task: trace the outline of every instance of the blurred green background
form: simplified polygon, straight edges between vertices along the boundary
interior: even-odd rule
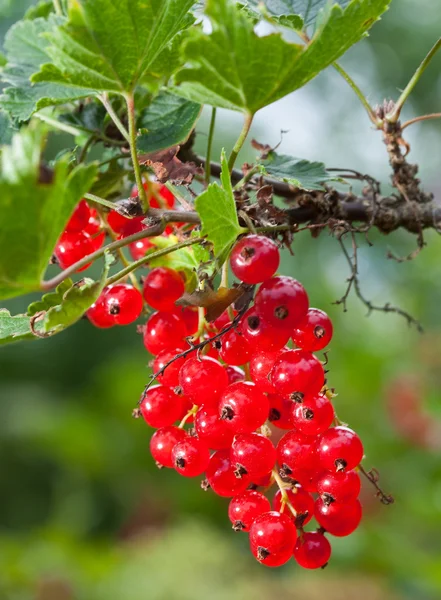
[[[227,502],[202,491],[197,480],[187,480],[155,467],[148,451],[150,432],[143,422],[131,419],[131,412],[149,375],[149,358],[134,326],[99,332],[84,321],[55,338],[0,348],[0,600],[246,600],[289,599],[364,600],[433,599],[441,597],[441,259],[441,241],[435,232],[426,236],[427,246],[414,261],[398,264],[385,258],[389,248],[405,256],[416,245],[413,236],[397,233],[387,238],[373,233],[371,248],[360,238],[360,276],[365,295],[377,303],[394,302],[420,319],[426,331],[422,337],[399,316],[374,313],[367,319],[365,308],[352,297],[346,313],[332,302],[343,295],[348,269],[337,242],[325,233],[313,240],[307,232],[295,236],[294,257],[285,255],[281,272],[300,278],[309,292],[312,305],[325,309],[335,322],[335,336],[331,346],[329,382],[337,391],[336,405],[339,415],[363,436],[366,453],[365,468],[378,467],[383,487],[397,499],[394,506],[381,506],[368,485],[362,493],[366,517],[356,535],[333,541],[333,560],[325,571],[305,572],[292,563],[274,572],[258,565],[248,552],[246,535],[233,534],[226,514]],[[285,129],[281,151],[305,158],[325,161],[328,167],[352,167],[380,178],[387,191],[389,180],[387,158],[380,134],[374,131],[354,95],[334,71],[329,70],[304,89],[259,113],[252,134],[261,141],[276,144]],[[396,0],[369,38],[350,51],[341,62],[375,103],[398,94],[441,31],[440,0]],[[441,195],[440,169],[441,123],[434,121],[414,125],[406,133],[426,187]],[[438,55],[422,79],[405,110],[405,118],[440,110],[441,59]],[[215,150],[232,147],[240,117],[220,110]],[[31,2],[24,0],[0,2],[1,36]],[[209,117],[206,111],[198,125],[198,149],[203,154]],[[24,311],[28,298],[6,303],[12,312]],[[73,141],[63,135],[54,135],[52,151]],[[248,147],[242,158],[252,160],[254,152]]]

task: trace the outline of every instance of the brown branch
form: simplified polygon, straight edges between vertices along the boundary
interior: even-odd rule
[[[389,505],[394,503],[394,499],[392,495],[386,493],[380,488],[379,483],[379,474],[377,470],[373,468],[367,472],[361,464],[357,467],[363,475],[375,488],[377,490],[376,495],[384,505]]]

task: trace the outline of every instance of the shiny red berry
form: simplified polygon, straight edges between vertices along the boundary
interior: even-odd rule
[[[273,326],[287,328],[291,330],[299,325],[305,317],[309,306],[308,296],[302,285],[296,280],[290,277],[284,276],[278,276],[267,280],[262,284],[255,298],[255,306],[257,311],[263,319]]]
[[[269,500],[260,492],[252,490],[248,490],[238,495],[234,496],[230,502],[228,510],[228,515],[234,530],[248,532],[252,524],[258,516],[271,510],[271,506]]]
[[[77,232],[85,230],[88,224],[91,214],[91,210],[85,199],[82,199],[75,208],[65,228],[66,231],[73,232]]]
[[[141,314],[143,307],[143,302],[142,297],[139,291],[131,285],[127,284],[117,284],[109,286],[103,290],[103,302],[106,312],[113,317],[115,324],[120,325],[127,325],[138,319]]]
[[[172,459],[175,470],[180,474],[186,477],[195,477],[201,475],[206,469],[209,463],[210,457],[208,446],[202,440],[188,435],[185,439],[179,442],[173,447],[172,454]]]
[[[227,387],[228,383],[228,376],[223,366],[215,359],[208,356],[189,358],[181,368],[179,378],[180,385],[183,391],[184,395],[191,399],[196,405],[215,406],[220,396]]]
[[[332,471],[353,470],[361,461],[364,453],[362,443],[358,435],[352,430],[346,427],[338,426],[327,431],[320,436],[317,445],[317,455],[323,469]]]
[[[55,248],[54,253],[61,268],[65,269],[71,266],[77,262],[95,251],[93,240],[88,234],[82,231],[74,232],[65,231],[60,238]],[[90,263],[78,269],[79,272],[88,268],[91,263]]]
[[[184,338],[186,331],[184,323],[173,313],[160,311],[151,315],[146,324],[143,338],[144,344],[147,350],[152,354],[157,355],[162,351],[184,346]]]
[[[270,378],[278,393],[288,395],[293,400],[297,402],[302,400],[307,395],[312,396],[318,394],[323,387],[325,378],[322,364],[313,354],[299,350],[287,350],[281,354],[275,363],[271,371]]]
[[[271,511],[263,514],[256,518],[250,529],[250,545],[252,553],[260,563],[270,567],[277,567],[286,563],[292,556],[297,536],[296,529],[291,519],[283,513],[279,513],[275,511]]]
[[[269,411],[269,402],[267,397],[251,382],[238,382],[228,386],[221,398],[219,402],[219,416],[228,423],[232,431],[236,433],[250,433],[254,431],[264,423],[268,417]]]
[[[280,260],[279,250],[275,242],[268,238],[263,236],[253,234],[242,238],[234,247],[231,253],[230,262],[232,271],[237,278],[242,281],[249,284],[256,284],[262,282],[271,277],[277,270]]]
[[[175,198],[173,194],[168,189],[165,185],[158,185],[154,182],[150,182],[150,186],[154,189],[155,193],[148,197],[150,207],[155,208],[173,208],[175,203]],[[131,197],[135,197],[138,196],[138,189],[136,185],[134,185],[131,192]],[[144,181],[143,186],[146,191],[148,191],[149,185]]]
[[[143,295],[146,302],[152,307],[157,310],[164,311],[169,311],[174,309],[175,303],[183,294],[185,290],[184,282],[180,274],[176,271],[167,267],[156,267],[148,274],[144,281],[143,288]]]
[[[298,471],[307,470],[316,470],[317,466],[316,447],[316,440],[310,436],[306,436],[294,431],[285,434],[278,443],[277,450],[277,461],[280,467],[284,469],[291,478],[296,479],[296,475]]]
[[[346,503],[356,499],[360,493],[361,483],[359,475],[354,470],[343,472],[337,472],[325,471],[319,474],[317,478],[317,491],[320,495],[325,503],[335,502]]]
[[[108,310],[106,308],[103,295],[101,295],[95,302],[87,311],[86,315],[89,320],[95,327],[100,328],[109,328],[116,325],[113,315],[109,314]]]
[[[277,393],[276,389],[270,381],[270,373],[276,361],[281,354],[278,350],[274,352],[258,352],[252,355],[249,365],[250,369],[250,374],[252,381],[256,384],[260,391],[273,394]]]
[[[281,327],[275,327],[258,314],[256,309],[252,306],[245,314],[241,322],[241,330],[245,339],[255,351],[271,352],[278,351],[286,345],[289,339],[290,333],[288,329]]]
[[[122,235],[125,237],[131,233],[134,233],[134,231],[129,232],[133,227],[134,224],[137,224],[141,230],[142,226],[141,223],[144,218],[143,216],[136,217],[130,218],[131,217],[126,217],[115,210],[111,210],[107,216],[107,220],[108,224],[114,232]]]
[[[329,560],[331,555],[331,545],[325,536],[319,532],[304,532],[297,540],[294,550],[294,557],[297,563],[302,567],[308,569],[315,569],[325,567]]]
[[[172,312],[181,319],[184,323],[187,331],[186,335],[189,336],[193,335],[197,332],[199,323],[198,310],[197,308],[189,307],[174,306],[173,310]]]
[[[293,402],[287,398],[271,392],[268,396],[270,404],[270,410],[268,420],[275,426],[281,429],[288,430],[293,430],[294,426],[292,410],[293,408]]]
[[[331,341],[333,333],[333,328],[331,320],[325,312],[315,308],[310,308],[307,313],[304,319],[294,331],[292,338],[296,346],[306,351],[314,352],[324,349]]]
[[[283,506],[283,511],[289,518],[293,520],[297,527],[301,527],[309,522],[312,518],[314,514],[314,499],[302,486],[297,485],[293,487],[285,490],[288,502],[290,503],[296,514],[295,516],[287,504],[283,500],[282,493],[279,489],[275,495],[273,501],[273,508],[275,511],[282,512],[282,508]]]
[[[170,468],[174,467],[172,456],[172,450],[175,445],[186,437],[186,430],[173,426],[166,426],[168,427],[163,427],[154,432],[150,441],[150,450],[153,458],[159,466]]]
[[[332,502],[328,504],[324,502],[322,498],[318,498],[315,503],[315,517],[319,524],[330,534],[339,537],[343,537],[351,534],[358,526],[362,517],[362,508],[359,500],[353,500],[347,503]]]
[[[302,434],[310,436],[316,436],[326,431],[331,425],[334,419],[334,409],[331,403],[325,395],[320,394],[316,396],[305,396],[301,403],[296,402],[292,403],[292,416],[294,427]]]
[[[228,379],[228,384],[231,384],[240,381],[244,381],[245,379],[245,372],[240,367],[236,366],[229,365],[225,367],[227,373]]]
[[[248,362],[251,355],[251,348],[247,341],[240,331],[237,331],[233,328],[222,336],[220,340],[221,346],[219,353],[220,356],[225,363],[236,366],[245,364]]]
[[[195,430],[199,438],[205,441],[210,449],[217,450],[230,448],[233,440],[234,434],[228,426],[225,421],[221,420],[216,409],[204,407],[199,408],[195,416],[194,423]]]
[[[140,410],[142,415],[145,420],[151,427],[158,428],[169,426],[174,424],[180,417],[182,410],[182,399],[174,393],[171,389],[164,386],[157,385],[151,387],[143,394],[140,406]]]
[[[153,373],[157,373],[173,360],[165,369],[163,373],[157,377],[157,381],[162,384],[171,387],[177,387],[179,384],[179,373],[181,368],[187,359],[183,358],[175,359],[175,357],[183,351],[179,348],[175,348],[173,349],[161,351],[156,357],[153,363]]]
[[[240,477],[247,473],[253,480],[264,476],[273,469],[276,461],[276,450],[270,439],[258,433],[245,433],[243,434],[237,434],[234,438],[231,448],[230,457],[232,462],[236,467],[236,475]]]
[[[230,451],[227,449],[215,452],[210,459],[209,465],[206,470],[206,479],[211,489],[218,495],[224,497],[232,497],[244,491],[251,482],[250,478],[246,475],[240,478],[236,477],[235,473],[236,467],[231,463],[230,456]]]

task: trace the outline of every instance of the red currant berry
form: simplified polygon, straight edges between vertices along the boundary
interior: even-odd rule
[[[185,430],[174,426],[166,426],[168,427],[163,427],[154,432],[150,441],[150,449],[153,459],[157,462],[158,466],[173,468],[172,451],[174,446],[179,442],[186,438],[186,434]]]
[[[268,419],[272,424],[281,429],[288,430],[294,430],[294,425],[292,411],[293,402],[286,398],[277,394],[268,394],[268,398],[270,403],[270,410]]]
[[[85,199],[82,199],[75,208],[66,226],[65,230],[71,232],[77,232],[85,230],[88,224],[91,214],[91,210]]]
[[[132,258],[135,261],[139,260],[144,257],[149,250],[155,246],[152,243],[149,238],[145,238],[138,240],[129,244],[129,251]],[[136,233],[135,231],[131,233]]]
[[[245,380],[245,372],[240,368],[241,367],[229,365],[225,367],[227,373],[228,379],[228,383],[229,385],[236,382]]]
[[[224,362],[231,365],[242,365],[248,362],[251,354],[251,349],[246,339],[241,333],[232,329],[224,334],[220,340],[221,346],[219,353]]]
[[[230,318],[227,310],[225,310],[218,318],[214,320],[211,324],[217,331],[220,331],[226,327],[230,322]],[[234,316],[236,316],[235,313]]]
[[[267,280],[262,284],[255,298],[255,305],[256,309],[262,318],[270,324],[276,327],[283,327],[291,330],[299,325],[300,322],[305,318],[309,304],[307,293],[301,284],[296,280],[290,277],[284,276],[278,276]]]
[[[310,308],[307,313],[305,318],[294,331],[292,338],[295,345],[300,348],[306,351],[315,352],[321,350],[327,346],[331,340],[333,333],[333,328],[331,320],[325,312],[315,308]]]
[[[263,395],[253,383],[249,382],[238,382],[228,386],[221,398],[219,404],[219,416],[228,423],[232,431],[236,433],[250,433],[254,431],[264,423],[268,417],[269,411],[269,402],[267,397]]]
[[[273,500],[273,510],[280,512],[284,512],[287,516],[293,520],[297,527],[301,527],[309,522],[312,518],[314,514],[314,498],[307,492],[299,484],[290,489],[286,489],[287,499],[290,503],[296,513],[296,517],[291,511],[289,507],[283,501],[282,494],[280,490],[277,491]]]
[[[150,186],[144,181],[143,186],[147,192],[151,185],[155,190],[155,194],[152,194],[149,198],[149,203],[150,207],[155,208],[173,208],[175,203],[175,199],[174,195],[170,192],[166,186],[162,185],[159,186],[153,182],[150,182]],[[138,189],[136,185],[134,185],[131,192],[131,197],[136,198],[138,195]]]
[[[84,232],[90,235],[90,236],[94,236],[101,232],[101,224],[96,209],[90,209],[90,214],[88,222],[85,228],[84,227]]]
[[[143,307],[143,301],[140,292],[135,288],[128,284],[115,284],[106,288],[103,292],[103,301],[106,312],[113,317],[115,325],[127,325],[138,319],[141,314]]]
[[[241,329],[244,337],[253,349],[258,351],[269,352],[278,351],[285,346],[289,339],[289,330],[281,327],[275,327],[271,325],[261,317],[253,306],[245,314],[241,323]]]
[[[55,248],[54,253],[61,268],[66,269],[85,257],[94,252],[95,248],[92,238],[87,234],[82,231],[76,232],[65,231],[61,236]],[[77,270],[79,272],[88,268],[91,263],[90,263]]]
[[[352,430],[346,427],[339,426],[328,430],[320,436],[317,445],[317,452],[318,458],[323,469],[332,471],[353,470],[361,461],[364,453],[362,443],[358,435]]]
[[[357,499],[347,503],[332,502],[327,505],[322,498],[318,498],[315,503],[315,517],[320,526],[324,528],[329,534],[339,537],[343,537],[351,534],[358,526],[362,517],[362,508],[360,503]]]
[[[290,518],[282,513],[272,511],[263,514],[256,518],[250,529],[250,545],[252,553],[259,562],[270,567],[277,567],[286,563],[292,556],[297,536],[296,528]]]
[[[126,217],[115,210],[111,210],[107,216],[107,220],[108,224],[114,232],[122,235],[125,237],[130,234],[136,231],[131,231],[128,233],[131,228],[132,230],[134,223],[139,227],[138,231],[142,229],[142,221],[144,218],[143,216],[137,217],[132,218]]]
[[[228,511],[228,515],[235,531],[243,531],[248,532],[252,524],[258,516],[271,510],[271,506],[269,500],[260,492],[252,490],[248,490],[232,498],[229,505]]]
[[[197,308],[189,307],[174,306],[173,313],[184,322],[187,331],[186,335],[191,336],[195,334],[198,330],[199,322],[198,312]]]
[[[191,358],[186,361],[180,370],[179,381],[184,394],[189,398],[197,405],[214,406],[217,402],[219,397],[227,387],[228,383],[228,376],[223,366],[216,359],[206,356]]]
[[[183,339],[186,334],[185,325],[175,314],[161,311],[151,315],[146,324],[143,340],[146,348],[151,354],[156,355],[162,351],[182,346],[184,343]]]
[[[87,311],[86,315],[89,320],[95,327],[100,328],[110,328],[116,324],[113,315],[110,315],[106,307],[104,301],[104,297],[102,293],[99,298],[95,302]]]
[[[173,465],[178,473],[186,477],[193,477],[201,475],[207,469],[210,459],[209,449],[205,442],[195,437],[187,436],[184,440],[179,442],[173,447],[172,456]]]
[[[306,436],[294,431],[285,434],[278,443],[277,450],[277,462],[287,473],[292,479],[297,479],[296,473],[301,470],[315,470],[317,466],[317,459],[315,451],[316,440],[310,436]]]
[[[301,403],[292,402],[292,417],[295,428],[301,433],[305,435],[314,436],[318,435],[326,431],[330,426],[334,419],[334,409],[331,403],[325,395],[320,394],[316,396],[306,396]]]
[[[244,491],[251,482],[249,477],[245,475],[241,478],[236,477],[235,472],[235,467],[231,462],[229,449],[216,451],[210,459],[209,465],[206,470],[206,475],[207,481],[212,490],[218,495],[224,497],[232,497]]]
[[[312,396],[318,394],[324,385],[324,370],[322,364],[313,354],[305,352],[301,350],[287,350],[281,354],[275,363],[271,371],[270,378],[272,383],[277,389],[278,393],[287,394],[293,400],[298,402],[302,400],[304,396],[308,395]]]
[[[317,491],[320,495],[325,503],[335,502],[346,503],[356,499],[360,493],[361,485],[360,477],[354,470],[344,472],[339,472],[323,471],[317,478]]]
[[[170,388],[158,385],[150,387],[143,395],[140,405],[140,410],[142,415],[145,420],[151,427],[158,428],[169,426],[174,424],[180,417],[182,410],[182,401],[180,397],[175,394]]]
[[[167,311],[173,310],[176,302],[184,293],[185,289],[184,282],[181,276],[178,272],[167,267],[157,267],[152,270],[144,280],[143,289],[143,295],[146,302],[156,310]]]
[[[162,384],[173,388],[179,386],[179,373],[181,368],[187,359],[183,358],[175,359],[176,356],[182,352],[182,349],[176,348],[169,350],[164,350],[157,355],[153,363],[153,373],[156,373],[163,369],[169,362],[173,360],[165,369],[163,373],[157,377],[157,381]]]
[[[236,466],[236,475],[240,477],[246,474],[253,479],[261,477],[265,475],[273,469],[276,461],[276,450],[270,439],[258,433],[244,433],[235,436],[232,445],[230,453],[231,462]]]
[[[304,532],[298,539],[294,551],[294,558],[301,567],[308,569],[315,569],[325,567],[329,560],[331,555],[331,545],[325,536],[319,532]]]
[[[231,268],[235,276],[240,280],[248,284],[257,284],[273,276],[279,265],[280,257],[278,248],[275,242],[266,237],[253,234],[242,238],[233,248],[230,259]]]
[[[249,367],[250,365],[250,374],[252,381],[256,384],[260,391],[274,394],[276,393],[276,389],[269,379],[270,373],[276,361],[281,354],[278,350],[275,352],[259,352],[251,357]]]
[[[201,439],[208,445],[208,447],[214,450],[226,449],[230,447],[233,440],[234,434],[225,422],[226,421],[221,420],[214,408],[212,409],[204,407],[200,407],[195,416],[194,424],[197,435]]]

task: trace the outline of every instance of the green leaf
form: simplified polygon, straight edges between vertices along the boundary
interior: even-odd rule
[[[185,247],[177,250],[161,257],[149,261],[149,267],[166,266],[174,270],[184,272],[186,279],[186,289],[189,293],[196,288],[198,281],[196,273],[199,266],[199,263],[194,254],[191,247]],[[177,237],[173,235],[166,236],[168,237],[160,236],[149,239],[155,247],[150,253],[159,249],[168,248],[176,245],[179,241]]]
[[[59,120],[72,126],[94,132],[104,133],[104,121],[108,112],[100,101],[93,101],[84,105],[72,112],[63,113],[59,115]]]
[[[201,105],[164,91],[157,96],[149,107],[142,112],[138,124],[139,127],[147,130],[137,138],[137,148],[139,152],[150,153],[171,147],[186,141],[195,125],[201,111]]]
[[[64,20],[51,14],[48,19],[39,18],[32,20],[25,20],[17,22],[8,32],[5,39],[5,46],[8,62],[2,73],[2,80],[12,86],[5,89],[3,94],[0,98],[0,106],[10,114],[12,118],[22,122],[28,120],[33,113],[47,106],[62,104],[90,95],[90,91],[66,85],[61,85],[50,83],[39,83],[32,85],[29,78],[39,70],[40,66],[50,60],[47,50],[49,43],[43,35],[55,30]]]
[[[54,4],[52,0],[40,0],[36,5],[30,6],[24,15],[23,19],[32,20],[39,18],[47,18],[50,14],[54,12]]]
[[[32,333],[30,323],[30,317],[22,314],[12,316],[8,310],[0,307],[0,345],[20,341],[27,339],[37,339],[37,337]],[[35,326],[37,330],[41,329],[41,324],[36,324]]]
[[[273,18],[272,20],[284,26],[299,30],[314,24],[320,11],[329,4],[329,0],[265,0],[264,5],[267,13]],[[252,7],[258,12],[259,4],[262,4],[262,0],[246,0],[247,6]],[[343,9],[349,4],[351,0],[334,0],[333,4],[339,4]]]
[[[42,329],[45,334],[53,335],[62,331],[79,320],[87,310],[98,298],[105,285],[109,270],[115,259],[112,255],[106,253],[104,267],[99,281],[95,281],[89,278],[86,278],[74,284],[66,291],[64,287],[61,289],[57,288],[57,292],[61,298],[61,303],[50,308],[44,316]]]
[[[222,169],[221,180],[223,187],[221,187],[216,183],[210,184],[207,189],[198,196],[195,203],[195,207],[201,219],[202,225],[202,229],[201,234],[207,236],[208,240],[213,243],[214,253],[219,265],[223,264],[227,258],[230,250],[242,230],[239,224],[236,209],[225,152],[223,150],[222,155]]]
[[[108,164],[106,170],[100,171],[96,180],[90,190],[90,193],[105,199],[121,190],[124,184],[124,178],[127,172],[119,163],[117,159],[115,159]]]
[[[317,190],[324,190],[322,183],[333,181],[341,181],[339,177],[332,176],[327,172],[324,163],[320,162],[311,162],[307,160],[299,159],[285,155],[281,155],[271,152],[266,160],[262,161],[261,165],[262,169],[262,174],[281,180],[291,185],[308,191]]]
[[[69,19],[66,24],[47,34],[50,44],[47,51],[51,58],[51,63],[45,64],[31,80],[68,84],[98,92],[116,92],[123,93],[132,92],[139,81],[149,69],[154,68],[155,60],[177,33],[188,26],[194,20],[188,13],[194,0],[120,0],[114,3],[107,0],[73,0],[70,4]]]
[[[174,92],[196,102],[236,110],[251,114],[300,88],[340,57],[350,47],[365,36],[368,30],[388,7],[390,0],[352,0],[344,10],[338,5],[330,6],[322,12],[314,35],[310,43],[303,45],[288,43],[278,33],[260,37],[254,31],[254,26],[240,7],[231,0],[207,0],[206,14],[210,17],[213,32],[206,34],[195,29],[191,31],[183,49],[188,65],[175,74],[175,81],[179,86]]]
[[[0,144],[9,144],[12,139],[13,130],[12,129],[12,125],[11,121],[9,117],[5,112],[0,110]]]
[[[27,315],[30,316],[34,316],[35,314],[43,311],[46,312],[52,307],[57,305],[61,303],[63,296],[74,284],[72,279],[68,278],[61,283],[57,287],[55,291],[43,295],[41,299],[32,303],[28,306]]]
[[[0,177],[0,300],[38,290],[43,276],[57,241],[76,204],[90,188],[96,176],[96,168],[94,164],[77,166],[70,172],[67,159],[60,160],[56,166],[51,183],[39,182],[40,166],[40,155],[43,145],[43,134],[41,129],[22,129],[20,133],[14,134],[11,147],[4,147],[1,154]]]

